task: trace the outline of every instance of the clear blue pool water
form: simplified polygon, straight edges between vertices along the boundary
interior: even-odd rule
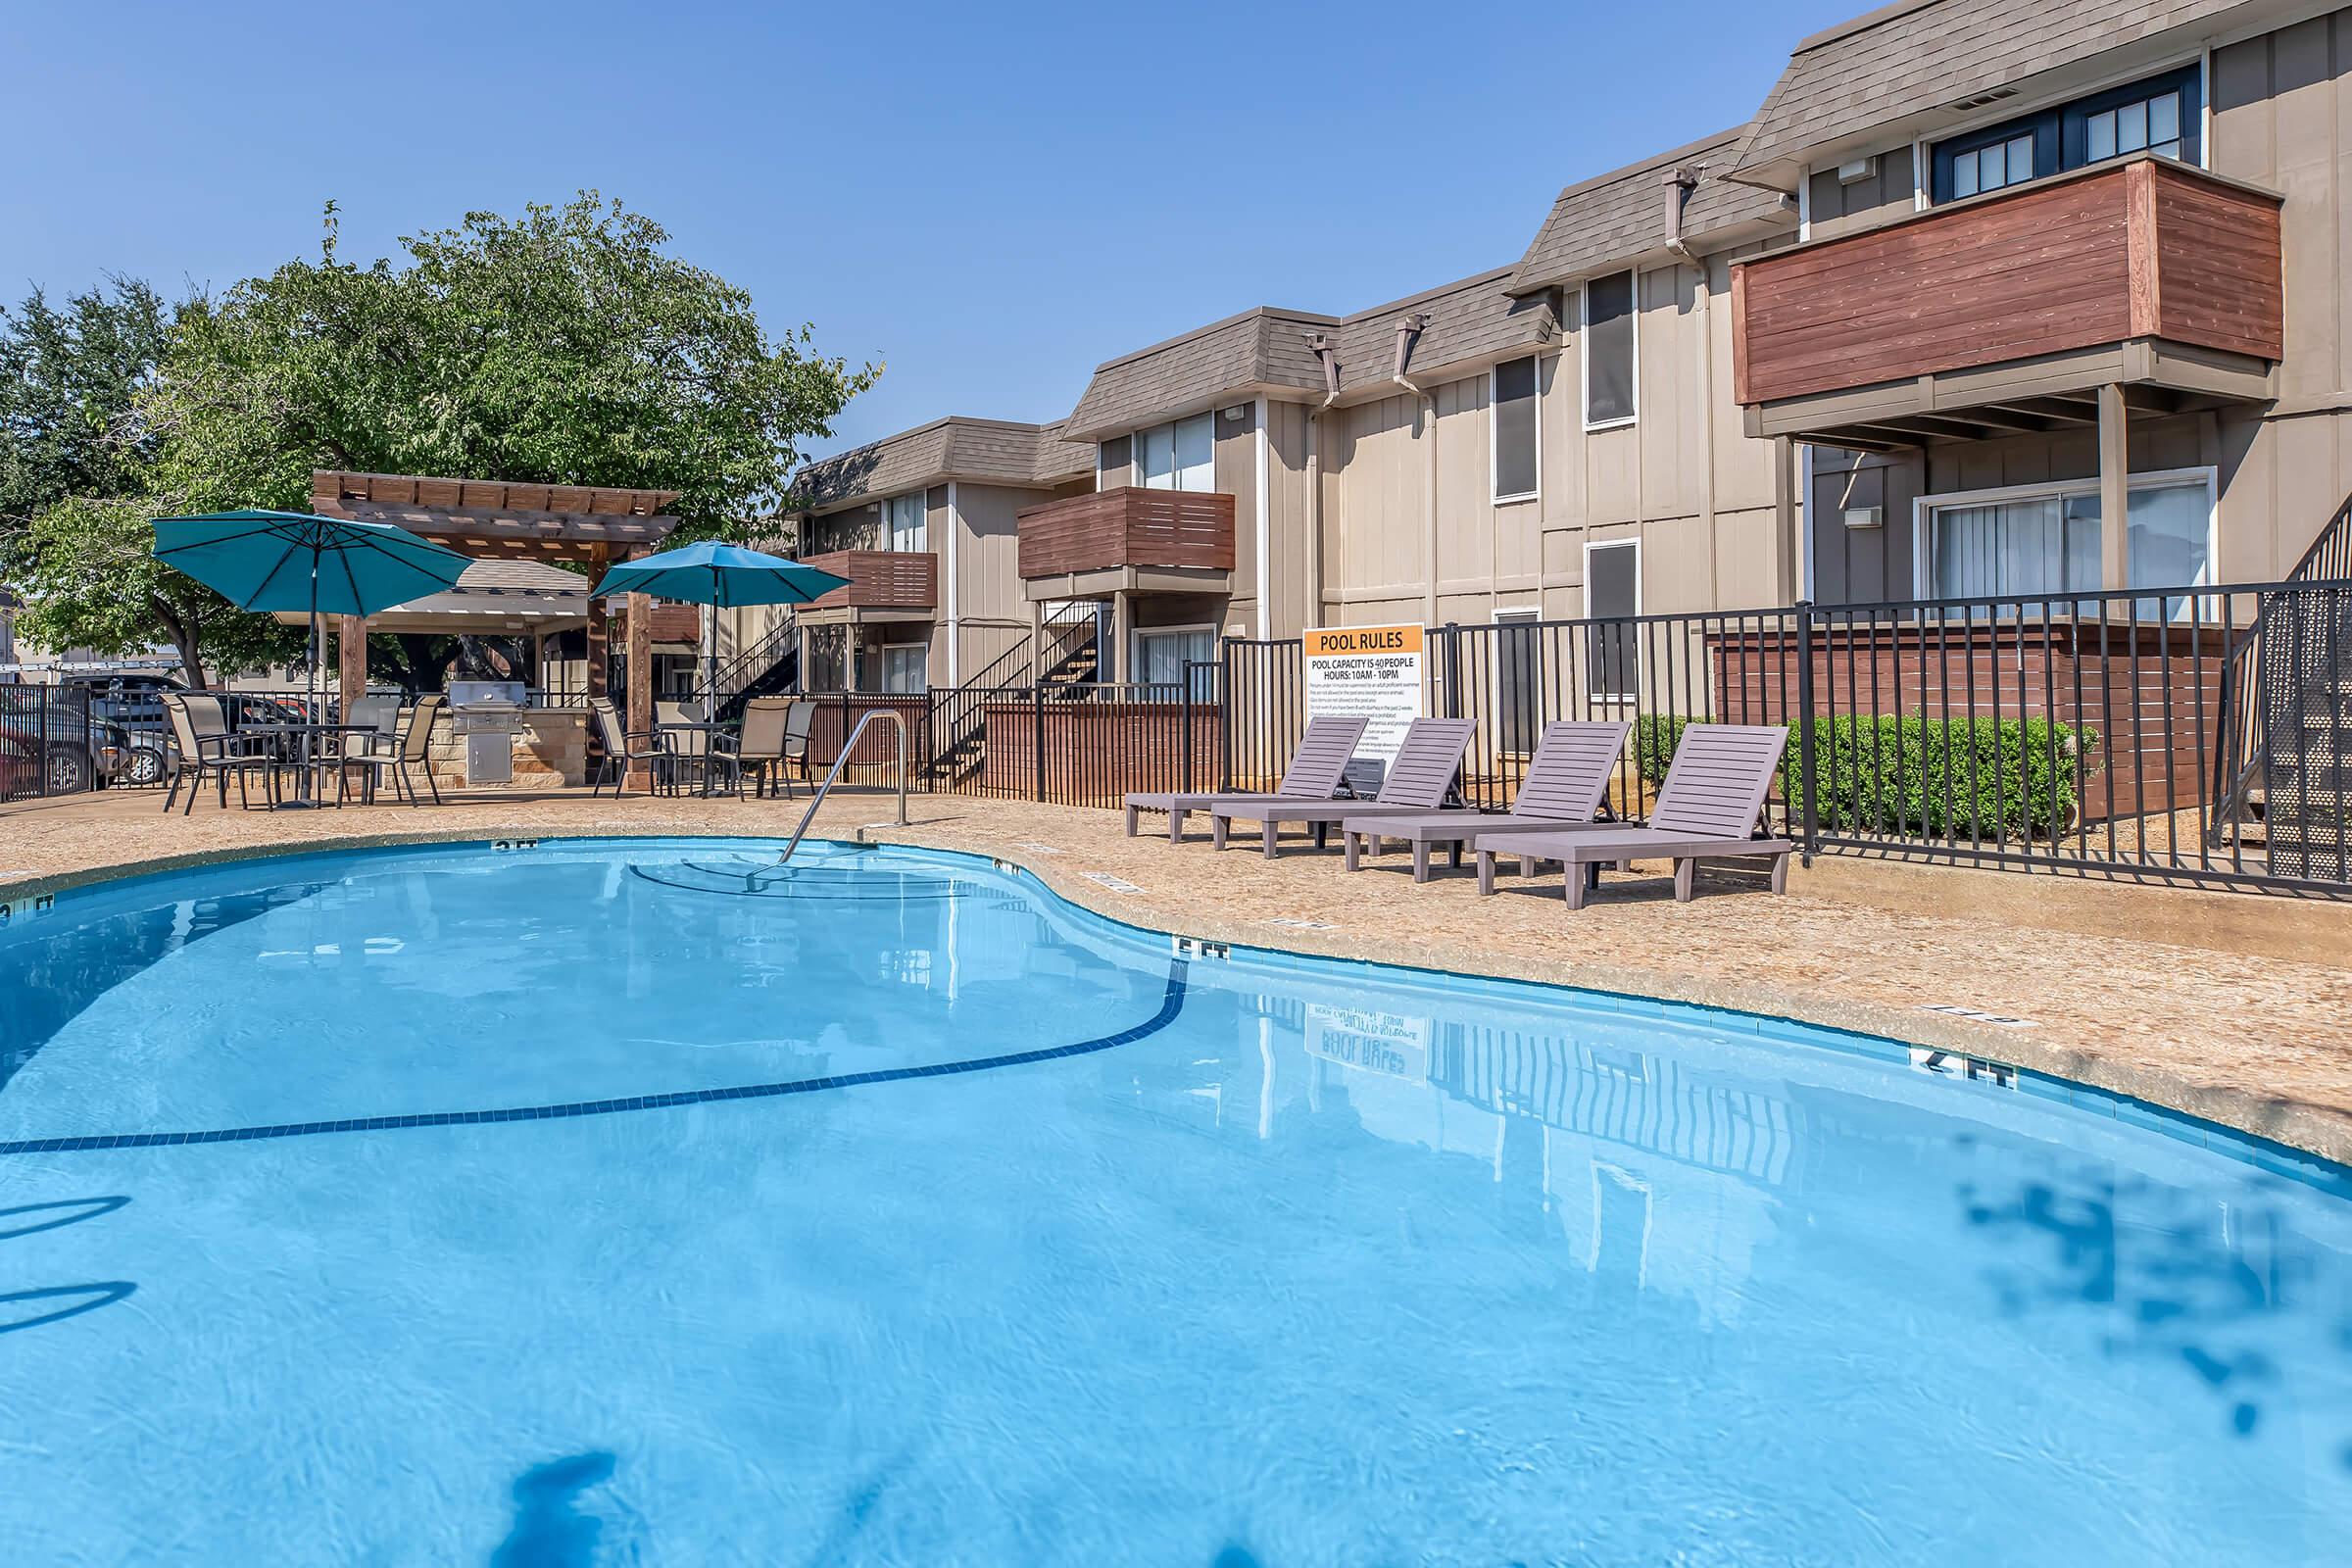
[[[2352,1189],[2341,1170],[2217,1152],[2126,1108],[1923,1075],[1878,1044],[1552,991],[1245,954],[1190,960],[978,860],[827,847],[780,875],[767,843],[643,841],[412,850],[244,863],[83,892],[0,932],[0,1553],[10,1563],[178,1562],[953,1564],[2229,1564],[2342,1561],[2352,1517]]]

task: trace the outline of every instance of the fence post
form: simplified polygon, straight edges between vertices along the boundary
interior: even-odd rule
[[[1193,793],[1193,707],[1194,703],[1193,690],[1195,663],[1188,659],[1181,667],[1182,680],[1179,742],[1182,757],[1181,789],[1186,794]]]
[[[1802,862],[1809,867],[1818,850],[1817,794],[1815,759],[1814,718],[1815,687],[1813,667],[1813,608],[1810,601],[1800,600],[1793,606],[1797,636],[1797,712],[1798,785]]]
[[[1046,752],[1043,717],[1044,710],[1043,686],[1032,687],[1035,772],[1033,781],[1035,801],[1042,804],[1046,800],[1045,783]]]
[[[1233,790],[1234,698],[1236,684],[1234,666],[1236,640],[1230,633],[1222,639],[1221,654],[1223,672],[1218,698],[1220,710],[1219,789],[1224,792]]]
[[[1440,629],[1446,646],[1445,717],[1459,718],[1461,710],[1461,688],[1458,654],[1459,623],[1448,621]]]

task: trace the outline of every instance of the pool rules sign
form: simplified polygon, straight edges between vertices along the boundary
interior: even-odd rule
[[[1342,716],[1366,718],[1367,726],[1346,777],[1358,795],[1375,794],[1412,720],[1422,715],[1424,689],[1424,628],[1414,625],[1307,630],[1303,635],[1306,709],[1309,717]]]

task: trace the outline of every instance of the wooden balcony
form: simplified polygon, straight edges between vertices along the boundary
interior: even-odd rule
[[[1018,513],[1018,573],[1026,580],[1143,568],[1177,572],[1231,573],[1235,564],[1235,499],[1231,494],[1119,487],[1072,497]]]
[[[1791,248],[1736,265],[1732,284],[1736,399],[1750,409],[1750,434],[1803,434],[1888,417],[1913,421],[1897,435],[1969,435],[1966,418],[1936,422],[1935,415],[2115,383],[2149,383],[2207,398],[2263,397],[2283,337],[2279,196],[2169,160],[2141,158],[2092,168],[1932,210],[1878,228]],[[2006,418],[1983,434],[2022,427]]]
[[[813,611],[935,612],[938,602],[938,556],[926,551],[843,550],[801,557],[804,564],[849,579],[847,584],[810,602],[808,608]]]

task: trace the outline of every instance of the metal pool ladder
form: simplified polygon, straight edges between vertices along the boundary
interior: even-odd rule
[[[895,710],[876,709],[862,713],[842,748],[826,778],[817,788],[810,804],[791,837],[778,862],[782,864],[789,861],[844,766],[848,763],[866,726],[877,718],[887,719],[896,731],[897,825],[907,825],[906,803],[906,768],[908,742],[905,718]]]

